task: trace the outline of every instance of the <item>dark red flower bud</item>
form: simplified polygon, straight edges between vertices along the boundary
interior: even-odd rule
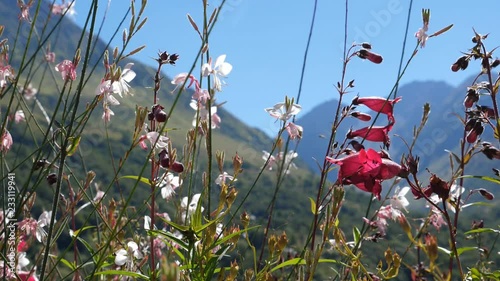
[[[48,175],[46,179],[50,186],[51,185],[52,185],[56,183],[58,179],[56,174],[54,173],[52,173]]]
[[[364,149],[364,146],[355,140],[353,140],[349,142],[354,149],[355,150],[358,152],[362,149]]]
[[[160,162],[160,166],[164,168],[169,168],[170,164],[170,161],[169,156],[165,148],[158,154]]]
[[[485,189],[481,188],[477,190],[479,191],[479,193],[486,199],[491,201],[492,200],[494,199],[494,195],[490,192]]]
[[[486,106],[477,106],[480,111],[484,114],[486,118],[494,118],[495,115],[494,110],[493,108]]]
[[[362,48],[370,50],[372,47],[370,43],[365,42],[361,44]]]
[[[500,150],[492,145],[492,144],[487,142],[483,142],[482,145],[483,147],[481,151],[486,155],[488,159],[492,160],[493,159],[500,159]]]
[[[465,127],[465,131],[469,131],[473,129],[474,128],[476,123],[477,123],[477,119],[469,119],[466,124]]]
[[[40,168],[44,168],[47,164],[51,164],[45,159],[43,159],[36,161],[34,164],[34,170],[39,170]]]
[[[161,110],[155,114],[155,118],[157,122],[165,122],[167,118],[167,114],[162,110]]]
[[[354,111],[356,112],[352,112],[351,115],[352,116],[360,120],[365,121],[369,121],[371,120],[371,116],[369,114],[360,112],[358,111]]]
[[[169,169],[170,170],[177,173],[182,173],[184,170],[184,165],[181,163],[177,161],[175,161]]]
[[[469,61],[469,57],[467,56],[462,56],[452,65],[451,69],[455,72],[459,70],[465,70],[468,66]]]
[[[479,101],[479,94],[476,90],[472,89],[469,89],[465,98],[464,103],[465,108],[471,108],[475,102]]]

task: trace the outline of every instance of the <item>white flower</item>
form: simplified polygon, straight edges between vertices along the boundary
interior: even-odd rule
[[[198,102],[195,100],[191,100],[190,105],[190,107],[197,111],[198,111],[199,108],[199,113],[200,114],[196,113],[192,122],[192,124],[195,128],[197,121],[196,117],[199,116],[200,120],[200,122],[202,121],[206,121],[208,122],[209,115],[209,111],[208,110],[205,106],[201,107],[198,107]],[[221,122],[221,118],[217,115],[217,106],[211,106],[211,128],[213,129],[218,128]]]
[[[155,145],[155,149],[160,150],[161,150],[167,147],[168,142],[169,138],[165,136],[161,135],[157,132],[156,131],[152,131],[152,132],[145,133],[147,134],[140,137],[139,144],[143,149],[147,149],[147,144],[146,146],[145,140],[147,140],[150,142],[151,146]]]
[[[394,195],[390,200],[392,207],[401,210],[405,209],[403,210],[407,211],[406,207],[409,205],[409,201],[405,197],[408,192],[411,189],[408,186],[401,189],[397,187],[394,193]]]
[[[229,182],[236,181],[238,180],[234,178],[234,177],[230,175],[226,172],[223,172],[223,174],[220,174],[215,181],[216,184],[220,186],[224,185],[226,181],[227,180],[231,181]]]
[[[36,239],[40,242],[45,242],[45,241],[47,234],[44,228],[44,227],[49,225],[51,223],[50,222],[52,211],[44,211],[40,216],[37,222],[36,233]]]
[[[202,195],[198,193],[193,195],[190,202],[188,203],[189,198],[187,197],[182,198],[181,203],[181,207],[183,210],[187,210],[187,212],[188,216],[193,215],[196,210],[201,196]],[[201,208],[201,212],[203,212],[204,208],[202,206]]]
[[[216,59],[214,67],[211,66],[212,60],[210,57],[209,62],[202,65],[202,76],[206,77],[212,74],[214,82],[214,89],[219,92],[222,91],[222,84],[226,84],[219,77],[226,77],[230,73],[232,69],[232,65],[224,61],[227,55],[223,54]]]
[[[120,95],[122,98],[122,94],[126,95],[130,93],[130,87],[128,83],[132,81],[135,78],[136,74],[131,68],[134,64],[132,63],[128,63],[125,67],[122,72],[119,80],[118,81],[114,81],[112,87],[113,93]]]
[[[161,194],[163,199],[170,199],[175,192],[174,190],[182,184],[182,182],[178,176],[174,176],[172,173],[168,172],[162,176],[160,183],[159,181],[158,185],[161,189]]]
[[[133,265],[134,259],[139,259],[143,258],[143,256],[139,250],[138,247],[137,243],[131,241],[127,243],[127,245],[128,249],[126,250],[122,248],[115,252],[115,264],[119,266],[123,266],[123,265],[127,264],[127,267],[131,267]]]
[[[299,113],[302,109],[300,105],[296,104],[291,104],[287,109],[286,103],[284,102],[280,102],[275,105],[271,108],[266,108],[265,111],[267,111],[271,116],[281,120],[285,121],[289,119],[293,116]]]

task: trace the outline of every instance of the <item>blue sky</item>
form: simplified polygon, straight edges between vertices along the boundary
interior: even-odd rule
[[[298,91],[302,62],[312,15],[314,1],[227,0],[210,39],[210,53],[214,58],[221,54],[227,54],[226,61],[233,65],[233,70],[226,80],[227,85],[218,96],[218,102],[228,101],[224,107],[251,126],[258,127],[271,136],[277,131],[277,124],[263,109],[283,100],[285,95],[296,96]],[[417,43],[414,34],[422,25],[421,8],[431,8],[430,34],[450,24],[454,24],[453,29],[441,36],[429,39],[425,48],[420,50],[402,80],[402,84],[413,81],[442,80],[454,85],[458,84],[478,70],[478,63],[472,63],[466,72],[454,73],[450,71],[451,64],[470,47],[473,27],[480,33],[490,33],[487,43],[490,48],[500,45],[500,36],[493,12],[500,10],[500,0],[483,1],[479,6],[451,0],[434,1],[424,0],[414,2],[411,14],[406,59]],[[373,45],[373,51],[383,55],[384,61],[379,65],[355,59],[348,67],[347,80],[355,79],[355,88],[348,101],[357,94],[364,96],[387,96],[395,84],[410,1],[402,0],[382,0],[376,1],[350,0],[349,5],[348,43],[368,41]],[[181,58],[175,67],[167,68],[167,74],[171,76],[188,71],[200,46],[200,40],[186,18],[188,12],[201,27],[202,17],[202,1],[168,0],[149,0],[145,13],[149,21],[130,44],[132,48],[144,44],[148,47],[134,58],[153,66],[153,58],[159,50],[180,54]],[[341,77],[345,2],[319,0],[315,26],[308,58],[300,103],[304,110],[298,116],[313,109],[318,104],[337,97],[334,86]],[[104,38],[110,37],[129,6],[129,1],[115,0],[110,2],[110,8],[103,33]],[[78,1],[76,21],[81,26],[84,22],[90,1]],[[222,0],[209,1],[210,9],[218,6]],[[99,9],[102,15],[108,1],[101,1]],[[411,102],[411,97],[403,97],[403,102]],[[115,46],[121,46],[119,35]],[[325,119],[333,114],[325,111]]]

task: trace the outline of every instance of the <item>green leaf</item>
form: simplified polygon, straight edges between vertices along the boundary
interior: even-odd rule
[[[477,233],[492,233],[490,232],[496,233],[500,233],[500,230],[498,230],[490,228],[480,228],[472,230],[471,230],[464,233],[466,235]]]
[[[476,178],[491,182],[498,184],[500,184],[500,179],[493,178],[488,176],[481,176],[469,175],[465,175],[458,178]]]
[[[459,256],[463,253],[469,251],[477,250],[479,248],[477,247],[460,247],[462,248],[458,248],[457,251],[457,252]]]
[[[81,138],[81,136],[77,136],[79,137],[71,137],[67,140],[70,140],[71,142],[66,149],[67,155],[67,156],[71,156],[77,151]]]
[[[96,228],[96,226],[86,226],[84,227],[80,228],[82,229],[78,229],[73,232],[74,236],[77,236],[78,237],[80,233],[86,230]]]
[[[288,260],[282,263],[271,269],[271,272],[275,271],[282,268],[289,266],[304,265],[306,264],[305,260],[302,258],[293,258],[295,259]],[[333,259],[320,259],[319,258],[318,263],[338,263],[338,261]]]
[[[316,204],[315,200],[310,197],[309,197],[311,205],[311,210],[312,214],[316,215],[317,214],[316,211]]]
[[[51,257],[56,258],[60,258],[61,263],[67,266],[71,271],[75,271],[76,270],[76,266],[71,262],[70,262],[67,260],[54,255],[50,255]]]
[[[354,241],[357,245],[360,240],[361,236],[360,230],[356,227],[353,228],[353,233]]]
[[[142,177],[131,175],[128,175],[120,177],[120,179],[132,179],[137,181],[137,180],[144,183],[149,186],[151,186],[151,183],[149,179]]]
[[[135,278],[137,278],[145,280],[149,280],[149,277],[145,275],[135,272],[119,270],[107,270],[105,271],[97,272],[96,275],[116,275],[127,276]]]

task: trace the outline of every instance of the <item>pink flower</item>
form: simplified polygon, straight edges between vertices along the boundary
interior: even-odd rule
[[[195,75],[188,75],[188,73],[181,73],[177,75],[176,75],[171,82],[171,84],[178,86],[183,84],[189,79],[190,81],[186,88],[187,88],[191,87],[195,82],[197,86],[199,84],[197,80],[194,76]]]
[[[372,149],[362,149],[358,152],[347,156],[343,158],[337,159],[326,157],[327,161],[341,166],[338,175],[338,180],[345,184],[353,184],[362,190],[372,193],[380,200],[380,194],[382,189],[381,182],[394,177],[400,172],[401,166],[389,159],[381,157],[379,153]]]
[[[29,9],[32,5],[33,4],[33,0],[30,0],[27,5],[22,2],[24,1],[18,0],[18,5],[21,11],[18,17],[20,21],[21,20],[25,20],[29,22]]]
[[[303,131],[303,127],[299,125],[297,125],[292,122],[291,122],[286,125],[286,129],[291,139],[301,139],[302,137]]]
[[[206,103],[206,102],[210,97],[209,91],[206,89],[202,89],[198,87],[197,86],[193,95],[192,94],[192,99],[204,104]]]
[[[20,87],[20,91],[23,95],[26,100],[29,100],[33,98],[37,93],[37,89],[33,87],[31,83],[30,82],[26,88],[22,87]]]
[[[15,112],[14,116],[14,120],[16,124],[21,122],[24,121],[25,121],[25,115],[23,111],[24,110],[19,110]]]
[[[9,151],[13,143],[13,140],[11,135],[9,131],[5,130],[0,139],[0,151],[7,152]]]
[[[10,65],[2,66],[0,63],[0,88],[4,88],[7,83],[7,78],[12,77],[13,75],[12,70]]]
[[[377,142],[381,142],[385,144],[383,145],[389,146],[390,142],[390,139],[388,133],[392,128],[393,124],[389,124],[386,126],[376,126],[366,127],[359,129],[355,131],[349,131],[346,137],[349,139],[351,139],[355,137],[360,137],[365,139],[369,141]]]
[[[355,97],[352,102],[353,105],[357,105],[362,104],[373,110],[387,115],[390,122],[392,123],[394,122],[393,111],[394,104],[398,102],[403,98],[399,97],[393,100],[388,99],[380,97],[366,97],[362,98],[358,97]]]
[[[63,81],[67,81],[69,79],[73,81],[76,80],[76,65],[74,65],[72,61],[68,60],[63,60],[63,61],[55,66],[55,70],[61,73]]]

